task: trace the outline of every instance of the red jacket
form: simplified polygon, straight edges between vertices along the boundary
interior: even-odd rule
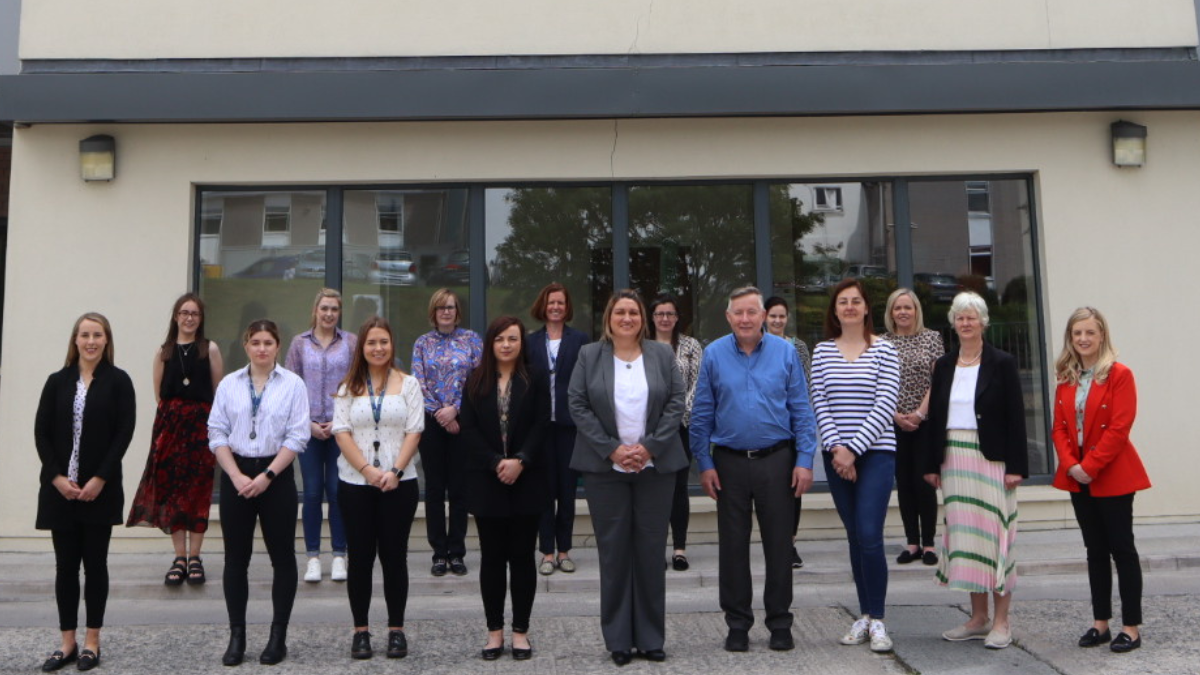
[[[1084,421],[1084,454],[1078,444],[1075,403],[1077,386],[1059,383],[1055,396],[1052,438],[1060,462],[1053,483],[1056,488],[1078,493],[1080,484],[1068,475],[1068,469],[1077,464],[1093,479],[1089,486],[1091,495],[1098,497],[1118,496],[1149,488],[1151,484],[1138,454],[1128,437],[1136,415],[1137,393],[1133,375],[1129,368],[1119,363],[1114,363],[1104,383],[1093,382],[1086,402]]]

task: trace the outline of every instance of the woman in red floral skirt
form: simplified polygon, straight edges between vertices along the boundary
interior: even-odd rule
[[[156,355],[153,366],[154,385],[158,406],[153,426],[151,447],[144,473],[136,493],[126,525],[156,527],[171,535],[176,556],[164,579],[165,585],[203,584],[206,580],[200,552],[208,521],[214,478],[214,456],[208,449],[207,422],[216,384],[223,376],[223,364],[218,346],[204,337],[204,304],[197,295],[188,292],[175,302],[167,337]]]

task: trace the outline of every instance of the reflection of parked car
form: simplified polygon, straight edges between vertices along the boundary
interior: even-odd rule
[[[298,256],[277,256],[264,258],[253,263],[231,276],[235,278],[250,279],[291,279],[295,277],[298,260]]]
[[[850,264],[847,268],[843,275],[843,278],[888,278],[889,274],[886,267],[874,265],[858,264]]]
[[[925,284],[929,289],[934,302],[952,302],[954,298],[963,288],[954,276],[949,274],[917,273],[914,276],[914,284]]]
[[[806,278],[799,288],[800,292],[804,294],[818,295],[827,294],[830,288],[836,285],[838,279],[831,277],[818,275]]]
[[[326,267],[325,260],[325,251],[321,249],[315,249],[307,252],[300,256],[294,275],[299,278],[318,279],[324,279]],[[363,281],[367,280],[367,274],[358,263],[351,259],[344,259],[342,273],[344,280]]]
[[[410,252],[405,250],[395,249],[383,249],[378,251],[369,271],[368,278],[372,284],[387,285],[412,286],[417,285],[417,267]]]
[[[467,249],[453,251],[448,257],[446,263],[432,274],[429,282],[434,285],[449,286],[465,286],[470,284],[470,255]]]

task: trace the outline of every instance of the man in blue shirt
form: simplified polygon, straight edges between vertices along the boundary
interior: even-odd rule
[[[734,332],[711,343],[704,352],[691,415],[690,447],[696,459],[704,492],[717,501],[719,548],[719,597],[729,631],[724,648],[729,651],[748,651],[748,632],[754,621],[751,605],[753,591],[749,559],[752,509],[757,515],[766,566],[763,598],[771,650],[794,649],[792,634],[792,538],[795,499],[810,488],[813,480],[812,466],[817,445],[815,419],[809,400],[803,367],[792,344],[762,331],[765,314],[762,294],[752,286],[732,291],[725,316]]]

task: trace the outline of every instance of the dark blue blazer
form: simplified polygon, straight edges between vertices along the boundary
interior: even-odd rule
[[[554,390],[555,424],[574,426],[568,404],[568,389],[572,374],[581,348],[591,340],[584,333],[565,325],[557,359]],[[549,361],[547,349],[547,333],[544,327],[527,335],[528,364],[532,376],[549,387]]]

